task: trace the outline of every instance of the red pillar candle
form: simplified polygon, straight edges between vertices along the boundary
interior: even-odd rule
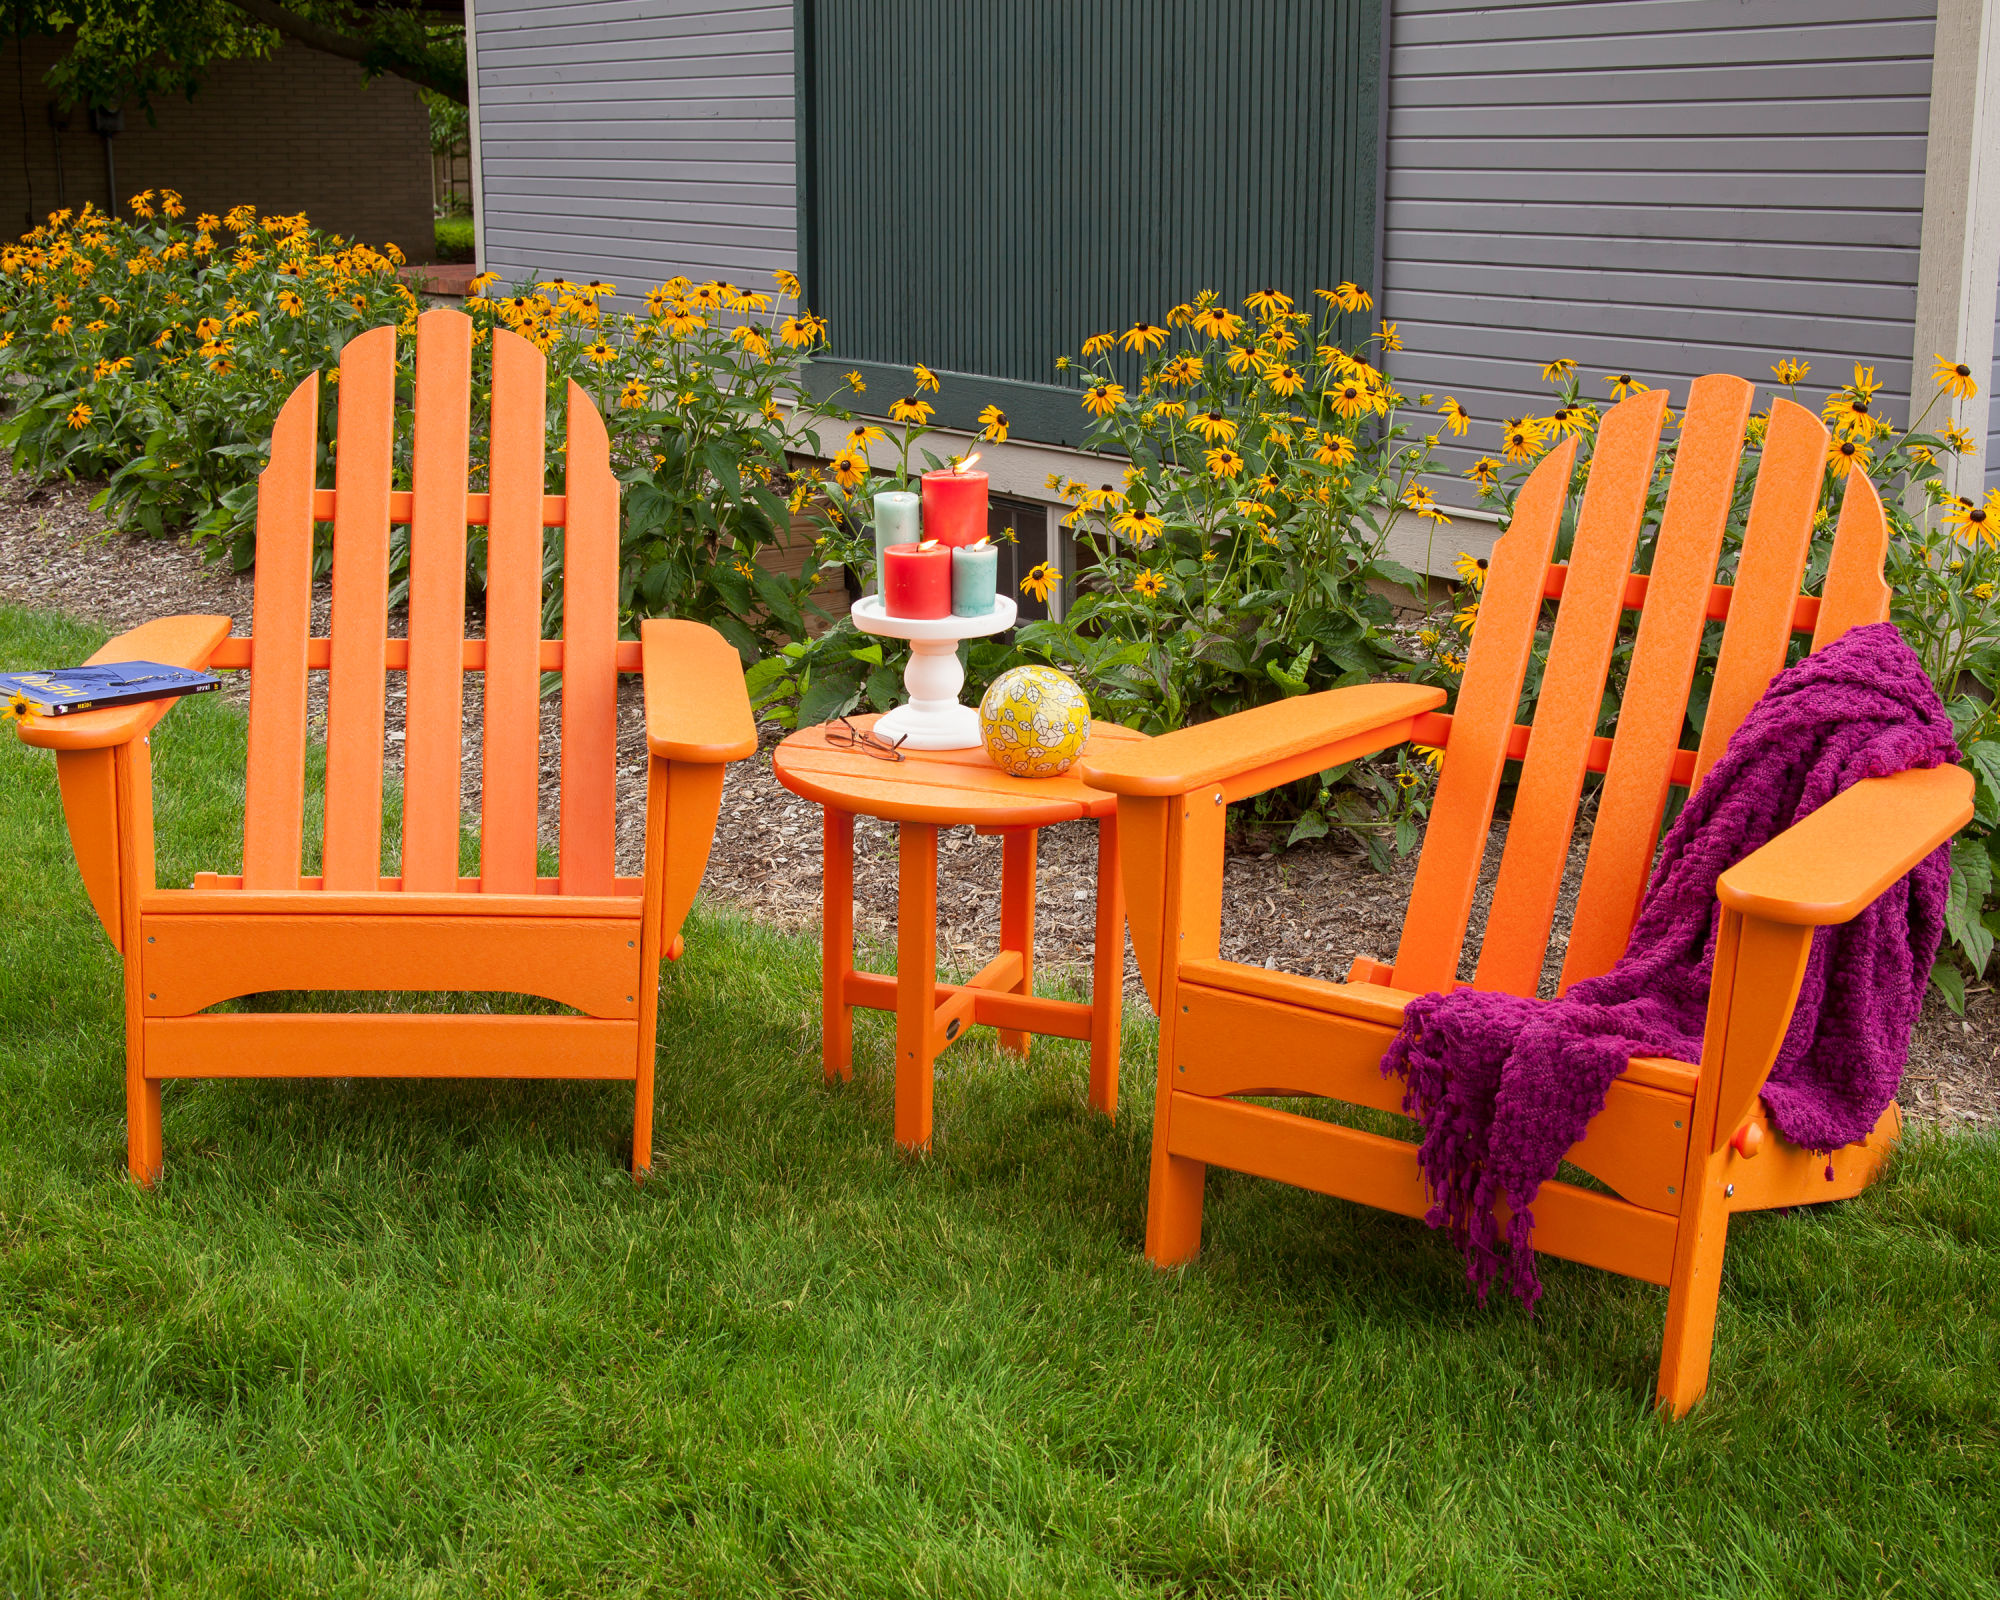
[[[882,593],[888,615],[908,619],[937,619],[952,615],[952,550],[928,538],[920,544],[890,545],[883,554]]]
[[[928,472],[922,476],[923,535],[951,548],[969,545],[988,535],[988,473],[966,469],[962,463],[960,469]]]

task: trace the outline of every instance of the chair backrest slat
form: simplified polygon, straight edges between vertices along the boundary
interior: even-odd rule
[[[1447,758],[1439,781],[1395,965],[1396,984],[1416,990],[1438,989],[1454,981],[1543,597],[1541,592],[1562,520],[1577,449],[1573,438],[1554,449],[1522,485],[1510,528],[1496,546],[1481,603],[1480,619],[1461,685]]]
[[[1586,868],[1562,969],[1561,987],[1608,970],[1624,951],[1651,869],[1706,621],[1705,615],[1736,484],[1753,386],[1741,377],[1711,374],[1693,383],[1675,454],[1675,470],[1663,512],[1628,676],[1591,837]]]
[[[376,890],[380,880],[387,584],[389,563],[389,500],[393,454],[396,330],[391,325],[362,333],[344,346],[340,367],[323,864],[323,880],[328,891]]]
[[[281,411],[274,428],[270,463],[259,478],[253,608],[254,657],[250,700],[243,871],[245,888],[295,890],[300,873],[304,808],[308,669],[314,532],[313,513],[320,380],[315,372],[297,387]]]
[[[1532,995],[1537,988],[1617,635],[1622,605],[1654,469],[1666,395],[1654,390],[1633,396],[1606,413],[1599,428],[1564,590],[1548,655],[1475,980],[1478,987]]]
[[[497,329],[493,335],[493,384],[490,420],[488,556],[480,874],[484,893],[533,893],[536,875],[540,724],[539,663],[542,608],[544,448],[546,421],[546,370],[544,354],[519,334]]]
[[[1851,628],[1888,620],[1892,593],[1883,573],[1889,530],[1877,489],[1863,473],[1849,472],[1845,493],[1811,648],[1817,652]]]
[[[1735,580],[1735,592],[1706,709],[1694,776],[1697,784],[1722,753],[1729,738],[1781,668],[1791,639],[1792,607],[1802,579],[1825,470],[1828,431],[1816,416],[1789,400],[1774,401]]]
[[[409,891],[446,892],[456,889],[459,863],[463,713],[462,655],[465,630],[466,510],[470,400],[471,322],[460,313],[436,309],[418,318],[415,365],[415,425],[413,458],[403,803],[402,884]]]
[[[609,465],[609,441],[603,420],[585,392],[573,382],[568,385],[563,611],[562,789],[559,850],[560,890],[564,893],[603,895],[613,892],[615,833],[616,660],[619,563],[617,483]]]

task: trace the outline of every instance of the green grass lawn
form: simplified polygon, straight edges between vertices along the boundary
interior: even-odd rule
[[[0,739],[0,1594],[1399,1595],[1983,1594],[2000,1588],[2000,1147],[1991,1138],[1917,1138],[1884,1183],[1857,1202],[1735,1224],[1709,1400],[1681,1425],[1650,1414],[1665,1291],[1550,1260],[1541,1314],[1474,1306],[1449,1248],[1418,1224],[1255,1180],[1211,1177],[1206,1254],[1191,1270],[1160,1275],[1141,1260],[1151,1081],[1148,1026],[1133,1024],[1117,1125],[1084,1110],[1081,1051],[1051,1041],[1022,1069],[979,1038],[944,1058],[933,1156],[911,1161],[892,1149],[888,1031],[865,1024],[852,1085],[820,1082],[817,945],[708,909],[663,981],[656,1168],[642,1190],[621,1171],[630,1091],[610,1085],[343,1082],[170,1084],[165,1091],[166,1179],[151,1195],[125,1181],[119,971],[69,862],[50,757]],[[154,736],[163,882],[237,862],[244,720],[219,696],[178,706]],[[0,609],[0,668],[78,658],[96,637],[61,618]]]
[[[456,216],[436,219],[434,226],[435,258],[440,262],[468,262],[474,259],[474,220],[469,216]]]

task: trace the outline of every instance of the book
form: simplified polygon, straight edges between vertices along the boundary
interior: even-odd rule
[[[0,705],[25,700],[33,713],[53,717],[147,701],[214,691],[221,686],[220,678],[201,672],[152,662],[134,661],[88,665],[42,672],[0,673]]]

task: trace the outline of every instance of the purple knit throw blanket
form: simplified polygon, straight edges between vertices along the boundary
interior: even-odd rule
[[[1498,1268],[1500,1235],[1491,1207],[1506,1201],[1509,1284],[1531,1310],[1540,1291],[1532,1251],[1533,1200],[1605,1102],[1609,1087],[1633,1055],[1699,1061],[1720,913],[1716,880],[1728,868],[1859,780],[1958,760],[1952,727],[1927,675],[1892,624],[1861,627],[1776,676],[1666,835],[1625,954],[1609,972],[1576,984],[1555,1002],[1467,988],[1411,1000],[1381,1068],[1405,1081],[1404,1109],[1424,1127],[1419,1160],[1434,1200],[1427,1222],[1451,1230],[1482,1303]],[[1940,847],[1849,924],[1816,931],[1793,1023],[1763,1093],[1778,1131],[1798,1146],[1830,1151],[1866,1136],[1896,1091],[1942,926],[1949,882],[1949,847]]]

